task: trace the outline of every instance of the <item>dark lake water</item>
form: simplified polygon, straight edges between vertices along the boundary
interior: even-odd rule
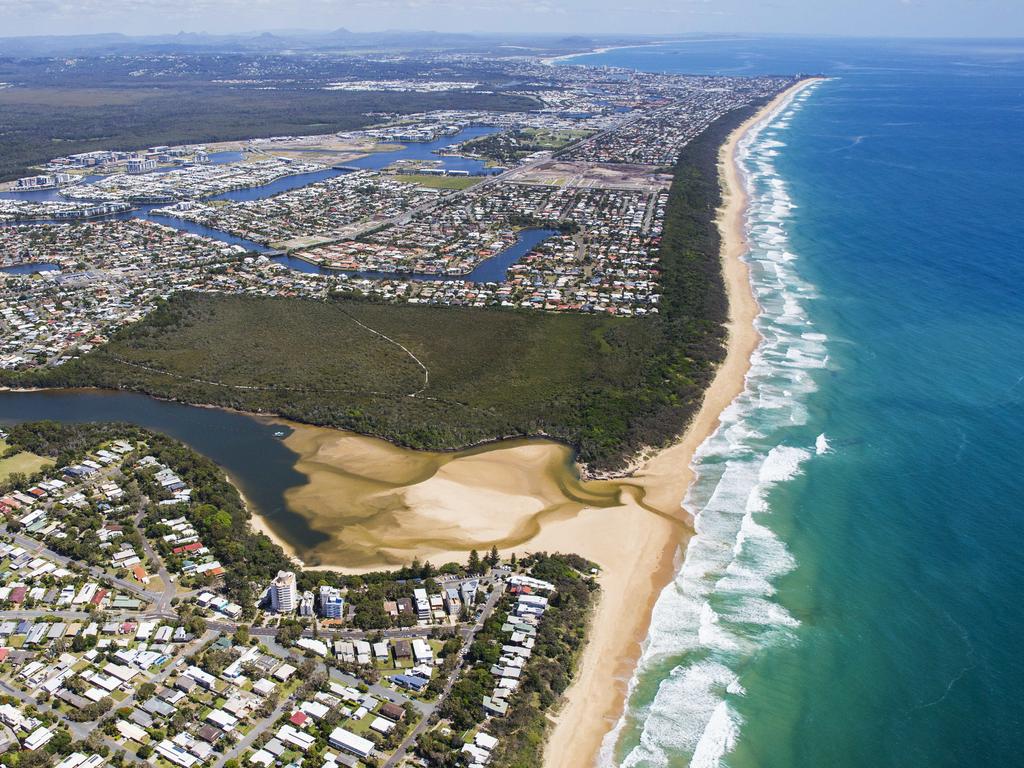
[[[296,454],[286,447],[278,433],[290,433],[289,429],[249,415],[215,408],[206,408],[159,400],[141,394],[95,390],[56,390],[33,392],[0,392],[0,424],[45,420],[69,423],[114,421],[125,422],[170,435],[210,458],[225,469],[250,502],[282,537],[301,551],[326,541],[328,536],[310,528],[305,518],[287,509],[284,499],[285,490],[305,483],[305,476],[295,470]]]

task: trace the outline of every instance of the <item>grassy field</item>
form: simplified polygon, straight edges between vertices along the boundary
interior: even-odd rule
[[[661,251],[661,315],[634,319],[579,314],[375,303],[340,297],[327,301],[179,294],[139,323],[119,331],[108,345],[60,368],[3,377],[13,383],[58,386],[94,386],[129,389],[186,401],[276,413],[303,422],[346,428],[416,448],[456,448],[502,436],[549,435],[572,445],[592,469],[620,469],[642,446],[663,445],[677,436],[692,417],[723,353],[728,307],[723,288],[715,214],[722,198],[717,175],[717,149],[732,128],[752,112],[752,108],[728,114],[685,149],[674,172]],[[425,389],[423,364],[430,372]]]
[[[571,143],[587,137],[593,135],[594,131],[578,129],[572,130],[554,130],[539,128],[527,128],[520,132],[523,138],[537,147],[545,149],[560,149]]]
[[[397,181],[412,183],[431,188],[462,190],[481,182],[481,177],[465,176],[438,176],[427,174],[402,174],[394,176]]]
[[[0,459],[0,483],[4,482],[13,474],[17,473],[31,475],[46,467],[53,466],[54,461],[28,452],[20,452],[8,457]],[[0,438],[0,456],[5,456],[8,449],[7,443]]]

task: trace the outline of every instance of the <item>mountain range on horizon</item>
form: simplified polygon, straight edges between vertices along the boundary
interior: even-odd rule
[[[168,53],[265,53],[300,52],[320,53],[349,50],[365,50],[380,47],[411,50],[442,49],[463,52],[494,50],[506,46],[533,48],[543,52],[575,51],[598,45],[649,42],[653,36],[637,35],[596,35],[468,33],[443,32],[426,30],[384,30],[376,32],[355,32],[342,26],[328,31],[297,29],[274,30],[229,34],[185,32],[137,36],[117,32],[74,35],[47,35],[0,37],[0,56],[24,57],[64,55],[110,55]]]

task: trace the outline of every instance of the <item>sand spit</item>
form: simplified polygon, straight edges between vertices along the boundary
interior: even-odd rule
[[[298,551],[274,534],[274,539],[312,566],[357,572],[404,564],[416,557],[437,564],[453,560],[464,561],[469,550],[497,547],[504,552],[537,550],[537,542],[550,524],[575,518],[585,509],[614,509],[624,497],[642,511],[642,493],[628,484],[615,481],[580,481],[569,448],[543,439],[508,441],[459,452],[443,453],[405,450],[381,440],[333,430],[288,423],[293,431],[284,443],[299,455],[296,467],[309,481],[285,493],[289,508],[303,516],[313,529],[328,534],[328,541],[309,550]],[[644,513],[658,517],[658,511]]]

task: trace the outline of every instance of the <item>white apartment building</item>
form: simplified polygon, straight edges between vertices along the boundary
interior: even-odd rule
[[[270,586],[271,605],[273,611],[279,613],[289,613],[295,611],[298,603],[298,595],[296,577],[295,572],[279,571]]]

